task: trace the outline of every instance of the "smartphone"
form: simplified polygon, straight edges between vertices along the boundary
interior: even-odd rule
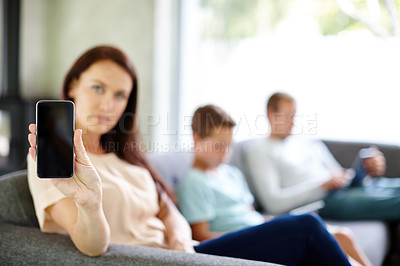
[[[75,109],[73,101],[55,100],[41,100],[36,103],[36,122],[37,150],[36,154],[37,174],[39,178],[69,178],[73,176],[74,172],[74,150],[73,139],[75,124]]]
[[[376,156],[376,154],[377,148],[375,147],[371,147],[367,148],[364,148],[359,151],[359,157],[362,159],[370,158]]]
[[[323,200],[319,200],[309,204],[293,209],[289,212],[289,214],[294,215],[299,215],[307,213],[309,213],[317,211],[325,206],[325,204]]]

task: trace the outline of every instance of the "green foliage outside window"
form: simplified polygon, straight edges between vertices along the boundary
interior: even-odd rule
[[[270,32],[280,21],[284,17],[289,6],[293,0],[286,0],[282,1],[274,0],[201,0],[200,3],[203,10],[204,25],[203,32],[204,37],[219,40],[233,41],[247,37],[258,35],[261,32]]]
[[[272,32],[279,23],[284,20],[292,4],[298,0],[200,0],[200,7],[202,8],[203,26],[203,37],[221,41],[234,41],[249,37],[268,34]],[[338,4],[339,0],[315,0],[315,17],[319,25],[320,29],[322,35],[335,35],[343,31],[349,31],[369,28],[363,21],[352,18],[342,10]],[[390,17],[387,6],[388,1],[392,3],[395,17],[399,20],[400,0],[376,0],[379,5],[380,20],[373,22],[390,35],[394,35],[393,28],[393,22]],[[356,9],[359,15],[368,18],[369,13],[367,0],[348,0]],[[370,28],[372,32],[379,35],[375,32]]]
[[[322,1],[317,1],[319,6],[317,15],[320,28],[323,35],[335,35],[343,31],[349,31],[354,30],[367,29],[366,25],[359,21],[357,21],[351,18],[340,9],[337,0],[324,0]],[[385,4],[385,0],[376,0],[379,4],[379,9],[381,17],[380,21],[375,21],[388,31],[388,35],[392,35],[392,26],[389,13],[386,5]],[[368,8],[366,0],[352,0],[348,2],[352,3],[361,15],[368,17]],[[400,7],[400,0],[393,0],[395,14],[400,19],[398,12]]]

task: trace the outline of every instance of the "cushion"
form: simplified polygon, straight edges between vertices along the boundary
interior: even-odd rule
[[[150,164],[161,174],[163,179],[167,184],[173,188],[176,188],[176,186],[183,178],[186,172],[191,168],[194,158],[194,153],[190,151],[181,151],[183,152],[159,153],[148,154],[148,159]]]
[[[151,266],[164,265],[226,265],[273,265],[260,262],[225,257],[202,254],[194,254],[157,248],[130,245],[114,244],[110,244],[107,252],[101,256],[95,257],[86,256],[78,251],[71,240],[68,236],[55,234],[43,233],[37,228],[9,224],[0,222],[0,264],[3,265],[105,265],[147,265]]]
[[[14,172],[4,175],[0,177],[0,201],[1,205],[0,212],[0,221],[2,221],[14,224],[28,226],[33,226],[38,227],[37,219],[35,213],[33,202],[28,186],[27,179],[27,170],[22,170],[20,171]]]
[[[387,226],[384,222],[380,221],[325,221],[331,225],[342,226],[350,228],[354,234],[363,251],[366,253],[373,265],[382,265],[385,257],[388,252],[389,248],[389,231]]]
[[[193,163],[194,157],[194,151],[183,151],[179,152],[159,153],[152,153],[146,154],[150,164],[161,174],[165,182],[172,187],[175,188],[178,183],[182,180],[185,174],[191,167]],[[244,159],[245,153],[244,151],[253,140],[246,141],[234,143],[233,148],[232,155],[228,163],[237,167],[242,170],[247,178],[249,172],[246,166],[245,157]]]

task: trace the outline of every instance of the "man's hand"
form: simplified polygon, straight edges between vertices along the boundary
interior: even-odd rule
[[[382,152],[377,149],[377,147],[370,147],[373,149],[372,153],[372,157],[366,158],[364,160],[364,166],[368,174],[372,177],[379,177],[383,175],[386,169],[386,160]]]
[[[351,179],[353,173],[354,174],[351,170],[345,169],[342,171],[340,171],[332,176],[331,179],[330,179],[321,185],[321,188],[325,190],[336,190],[340,189],[349,184],[349,183]]]

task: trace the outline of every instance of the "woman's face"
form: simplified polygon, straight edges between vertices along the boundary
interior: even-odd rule
[[[102,60],[94,63],[86,70],[82,72],[79,78],[72,81],[70,90],[68,96],[73,99],[76,107],[76,122],[77,128],[81,128],[84,133],[88,133],[101,135],[107,133],[117,124],[127,105],[128,99],[132,89],[133,83],[132,79],[126,70],[111,60]]]

